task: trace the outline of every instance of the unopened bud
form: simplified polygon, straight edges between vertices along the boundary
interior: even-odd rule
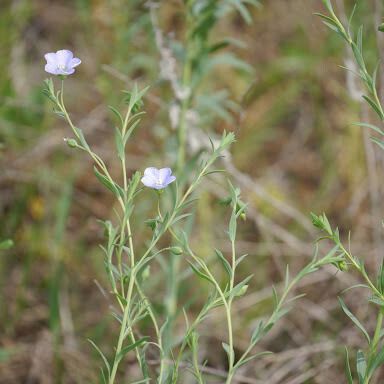
[[[348,263],[347,265],[346,261],[342,260],[343,261],[339,261],[335,263],[334,262],[335,267],[341,271],[347,271],[348,269]]]
[[[145,280],[149,278],[150,274],[150,267],[149,265],[143,270],[142,275],[142,279]]]
[[[245,286],[242,286],[238,293],[235,295],[239,297],[244,295],[247,291],[248,287],[248,285],[243,285]]]
[[[177,246],[173,246],[175,247],[171,247],[170,252],[175,255],[181,255],[183,252],[182,248]]]
[[[76,140],[71,138],[65,138],[64,140],[70,148],[74,148],[78,147],[78,144]]]

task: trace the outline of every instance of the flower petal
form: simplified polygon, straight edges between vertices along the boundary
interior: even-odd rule
[[[75,71],[75,69],[73,68],[69,68],[67,69],[66,69],[62,71],[64,75],[69,75],[74,73]]]
[[[155,179],[149,176],[144,176],[141,178],[141,182],[146,186],[152,188],[156,188],[156,184]]]
[[[56,66],[57,65],[57,61],[56,54],[52,52],[48,53],[47,52],[44,56],[48,64],[51,64]]]
[[[176,180],[176,177],[172,175],[167,179],[166,185],[167,184],[168,185],[169,184]]]
[[[51,74],[58,75],[59,73],[57,66],[53,65],[49,63],[45,65],[45,71]]]
[[[70,61],[69,66],[72,68],[76,67],[81,64],[81,60],[78,58],[74,58]]]
[[[172,170],[169,168],[163,168],[158,171],[159,175],[159,179],[160,179],[162,183],[166,182],[169,177],[172,173]]]
[[[65,50],[66,49],[62,50],[56,51],[57,63],[58,66],[66,68],[69,64],[70,62],[73,58],[73,53],[69,50]]]
[[[155,180],[159,178],[159,170],[157,168],[153,167],[149,167],[145,169],[144,174],[145,176],[149,176],[154,178]]]

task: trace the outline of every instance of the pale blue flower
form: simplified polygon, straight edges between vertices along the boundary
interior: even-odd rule
[[[166,168],[158,169],[154,167],[145,168],[144,175],[141,180],[141,181],[145,186],[159,190],[164,188],[177,179],[172,175],[172,171],[170,168]]]
[[[76,68],[82,61],[78,58],[74,58],[73,53],[69,50],[60,50],[55,53],[48,53],[44,55],[47,62],[45,66],[45,71],[54,75],[69,75],[74,73]]]

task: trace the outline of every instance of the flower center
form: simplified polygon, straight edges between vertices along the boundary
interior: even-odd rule
[[[58,69],[65,70],[66,68],[67,67],[63,64],[59,64],[57,65]]]

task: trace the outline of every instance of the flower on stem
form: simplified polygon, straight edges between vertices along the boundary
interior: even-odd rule
[[[158,169],[154,167],[145,168],[144,175],[140,181],[146,186],[158,190],[164,189],[166,187],[171,183],[176,180],[176,177],[172,175],[172,171],[170,168],[166,168]]]
[[[75,67],[82,63],[79,58],[75,58],[70,50],[60,50],[55,53],[51,52],[44,55],[47,62],[45,66],[45,71],[51,74],[56,75],[64,75],[64,76],[72,74],[75,72]]]

